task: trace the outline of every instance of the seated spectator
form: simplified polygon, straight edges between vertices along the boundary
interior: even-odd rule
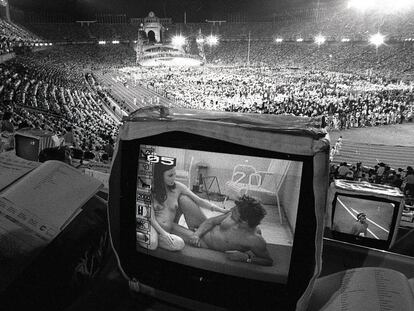
[[[6,111],[3,115],[2,119],[0,122],[0,152],[5,151],[13,150],[14,148],[14,138],[15,130],[13,125],[11,122],[12,117],[12,113],[10,111]]]
[[[104,150],[107,155],[109,160],[111,160],[113,156],[114,151],[113,144],[113,139],[111,138],[110,137],[107,141],[106,145],[104,146]]]
[[[39,154],[39,162],[45,162],[49,160],[55,160],[67,163],[67,164],[72,165],[72,163],[71,152],[69,148],[65,146],[60,147],[46,148],[42,150]]]
[[[339,167],[338,169],[338,173],[337,177],[340,178],[346,178],[346,176],[347,176],[350,171],[351,173],[351,171],[346,162],[342,162]]]
[[[72,147],[77,148],[78,145],[74,135],[73,130],[71,126],[67,126],[69,127],[66,127],[66,132],[63,136],[64,144],[69,147]]]
[[[360,181],[369,182],[369,179],[365,173],[362,173],[361,176]]]

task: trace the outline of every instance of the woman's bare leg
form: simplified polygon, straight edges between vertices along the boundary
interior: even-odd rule
[[[207,219],[201,209],[192,199],[185,195],[181,195],[178,200],[178,205],[179,205],[176,216],[174,222],[178,224],[179,217],[183,214],[188,227],[191,230],[198,228],[203,221]]]
[[[146,249],[153,250],[157,249],[158,245],[158,234],[154,227],[150,225],[150,230],[149,234],[141,233],[142,232],[137,232],[137,239],[140,246]]]

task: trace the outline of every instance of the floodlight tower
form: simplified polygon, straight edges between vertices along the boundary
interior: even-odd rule
[[[316,36],[314,41],[318,46],[319,47],[326,42],[326,38],[320,34]]]
[[[378,48],[383,44],[384,44],[384,35],[383,35],[378,32],[378,33],[373,35],[369,38],[369,42],[374,45],[375,45],[376,48],[377,62],[379,62]]]
[[[173,46],[174,46],[181,48],[184,44],[185,46],[186,40],[186,38],[181,35],[177,35],[173,37],[171,42]]]

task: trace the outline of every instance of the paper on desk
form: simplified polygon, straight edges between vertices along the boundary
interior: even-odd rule
[[[29,213],[15,206],[12,202],[0,197],[0,259],[1,263],[0,268],[0,292],[18,275],[53,238],[57,235],[58,231],[50,228],[46,230],[43,226],[44,221]]]
[[[94,178],[85,175],[65,163],[57,161],[47,161],[37,168],[4,190],[0,195],[20,208],[42,220],[47,226],[55,229],[61,231],[80,210],[81,207],[102,187],[102,183]]]
[[[26,160],[12,155],[0,154],[0,191],[8,186],[40,165],[40,163]]]

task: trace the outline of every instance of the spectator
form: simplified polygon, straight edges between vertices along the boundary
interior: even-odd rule
[[[73,132],[73,128],[71,126],[67,126],[66,128],[66,132],[63,136],[64,144],[69,147],[79,148]]]
[[[3,115],[2,119],[0,123],[0,152],[7,151],[14,149],[14,138],[15,130],[13,125],[11,122],[12,117],[12,113],[10,111],[6,111]]]

